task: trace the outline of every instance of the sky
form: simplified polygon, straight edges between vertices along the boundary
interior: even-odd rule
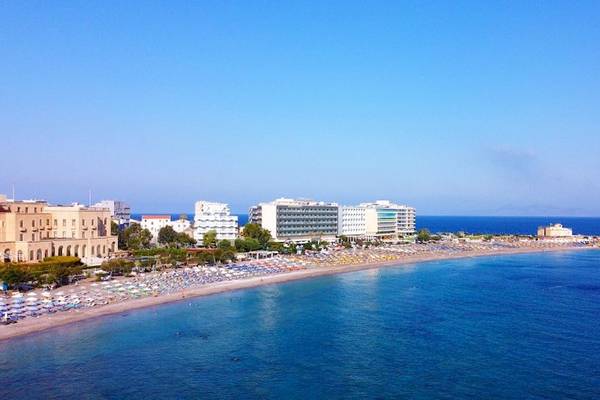
[[[89,189],[94,200],[119,199],[127,201],[135,212],[190,212],[196,200],[228,202],[234,212],[245,212],[250,205],[280,197],[297,197],[351,204],[383,198],[414,206],[421,215],[503,215],[600,216],[600,2],[596,1],[452,1],[324,1],[197,1],[32,1],[0,3],[0,191],[10,195],[14,184],[17,198],[44,198],[53,203],[87,202]]]

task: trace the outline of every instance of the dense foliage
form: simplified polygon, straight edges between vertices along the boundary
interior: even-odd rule
[[[32,286],[49,285],[58,286],[68,284],[71,277],[81,274],[82,271],[80,259],[76,257],[61,256],[55,257],[48,257],[41,262],[32,264],[14,263],[0,264],[0,280],[5,282],[12,288],[17,288],[19,285],[28,284]]]
[[[150,231],[146,229],[142,229],[139,224],[132,224],[128,227],[122,231],[122,242],[125,248],[129,250],[136,250],[140,249],[149,248],[152,237],[152,235]]]
[[[169,246],[174,247],[188,247],[196,244],[196,241],[184,232],[179,233],[174,230],[172,226],[165,226],[159,230],[158,237],[158,243]]]
[[[104,271],[113,275],[125,275],[130,274],[135,264],[134,262],[126,259],[112,259],[102,263],[101,268]]]

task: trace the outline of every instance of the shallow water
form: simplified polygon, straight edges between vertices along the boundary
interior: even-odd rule
[[[0,344],[0,398],[54,399],[221,398],[259,399],[266,398],[407,398],[600,399],[600,251],[567,252],[491,257],[424,263],[417,266],[369,270],[216,295],[93,320],[18,339]]]

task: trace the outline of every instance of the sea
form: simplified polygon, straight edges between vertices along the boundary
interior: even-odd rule
[[[565,227],[572,228],[575,234],[586,235],[600,235],[600,217],[594,217],[509,217],[487,216],[417,216],[416,222],[418,230],[424,228],[434,233],[456,232],[460,231],[473,234],[505,234],[536,235],[538,227],[560,222]],[[242,226],[248,222],[248,214],[237,214],[239,225]],[[173,219],[178,219],[182,213],[170,214]],[[142,214],[132,214],[132,218],[140,220]],[[185,213],[189,218],[193,220],[193,213]]]
[[[0,399],[391,399],[600,399],[600,250],[582,250],[474,258],[430,262],[334,275],[213,295],[90,320],[0,343]]]

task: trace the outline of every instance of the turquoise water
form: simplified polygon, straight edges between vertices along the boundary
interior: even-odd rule
[[[407,268],[391,268],[338,275],[212,296],[89,321],[0,344],[0,398],[14,399],[201,399],[214,398],[257,399],[269,398],[308,399],[326,398],[505,399],[600,399],[600,250],[492,257],[427,263]]]

